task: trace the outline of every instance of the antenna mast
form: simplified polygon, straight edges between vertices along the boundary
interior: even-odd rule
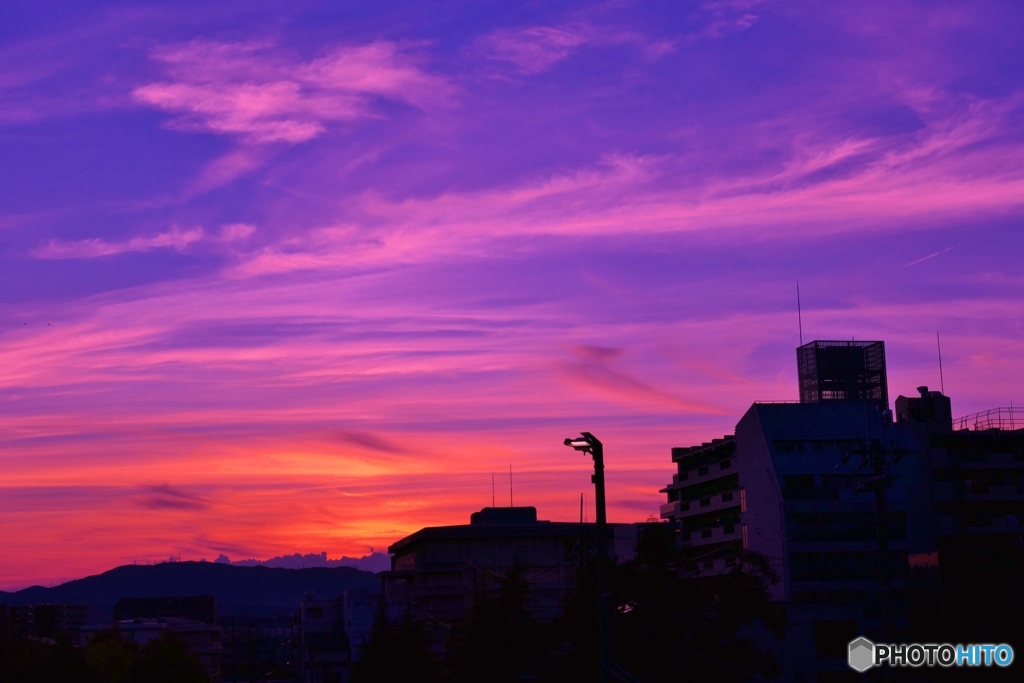
[[[940,375],[940,387],[944,396],[945,394],[941,352],[941,345],[940,340],[939,333],[937,330],[936,336],[938,355]]]
[[[512,474],[512,465],[510,462],[509,469],[509,479],[510,501],[510,507],[514,507],[513,498]]]
[[[798,313],[798,317],[799,335],[800,345],[803,346],[802,325],[802,314],[800,297],[800,293],[799,282],[797,282],[797,295]]]

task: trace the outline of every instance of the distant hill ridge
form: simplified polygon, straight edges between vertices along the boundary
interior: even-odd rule
[[[110,622],[114,606],[120,598],[199,595],[207,594],[216,596],[218,617],[280,614],[293,612],[307,591],[315,591],[317,599],[332,599],[341,596],[345,590],[379,592],[379,580],[372,573],[349,567],[318,567],[294,569],[259,566],[239,566],[223,563],[197,562],[172,562],[153,565],[125,565],[100,574],[68,582],[52,587],[34,586],[10,593],[0,591],[0,602],[11,604],[67,603],[86,604],[90,606],[90,623]]]

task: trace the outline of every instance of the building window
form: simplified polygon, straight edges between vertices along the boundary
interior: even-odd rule
[[[733,524],[728,524],[724,525],[723,530],[725,534],[730,534],[734,533],[735,529],[735,525]]]
[[[710,499],[708,498],[703,498],[701,499],[700,500],[700,507],[706,507],[710,505]]]
[[[712,533],[711,529],[705,529],[701,531],[701,537],[706,539],[707,538],[711,538]]]
[[[681,511],[687,511],[691,508],[689,502],[681,502],[679,507]]]
[[[704,466],[705,467],[699,467],[698,470],[698,476],[702,476],[708,474],[708,467]]]
[[[725,459],[720,462],[720,469],[722,470],[729,469],[731,466],[731,460],[729,459]]]
[[[679,481],[684,481],[688,479],[688,473],[686,472],[680,472],[678,476]]]
[[[723,502],[727,502],[733,500],[733,493],[731,492],[727,492],[722,494],[722,500]]]
[[[320,607],[309,607],[306,611],[306,617],[311,620],[323,618],[323,609]]]

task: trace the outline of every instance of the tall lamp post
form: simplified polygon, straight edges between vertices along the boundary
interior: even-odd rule
[[[591,454],[594,464],[594,473],[591,480],[595,487],[598,576],[599,661],[601,680],[605,682],[610,681],[612,658],[610,607],[610,598],[607,573],[608,561],[607,532],[603,453],[603,444],[589,432],[582,432],[580,437],[564,439],[564,444],[578,451]]]

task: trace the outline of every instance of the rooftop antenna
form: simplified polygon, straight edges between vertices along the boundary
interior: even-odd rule
[[[800,341],[800,345],[803,346],[802,325],[802,314],[800,298],[800,292],[799,283],[797,280],[797,293],[798,315],[799,337]]]
[[[584,507],[583,492],[580,495],[580,500],[579,519],[581,525],[583,522]]]
[[[945,394],[941,352],[941,345],[940,340],[939,333],[937,330],[936,336],[938,355],[940,375],[940,387],[944,396]]]
[[[509,478],[510,500],[510,507],[514,507],[513,498],[512,475],[512,465],[510,462],[509,469]]]
[[[492,471],[492,507],[496,507],[495,500],[495,481],[494,474]]]

